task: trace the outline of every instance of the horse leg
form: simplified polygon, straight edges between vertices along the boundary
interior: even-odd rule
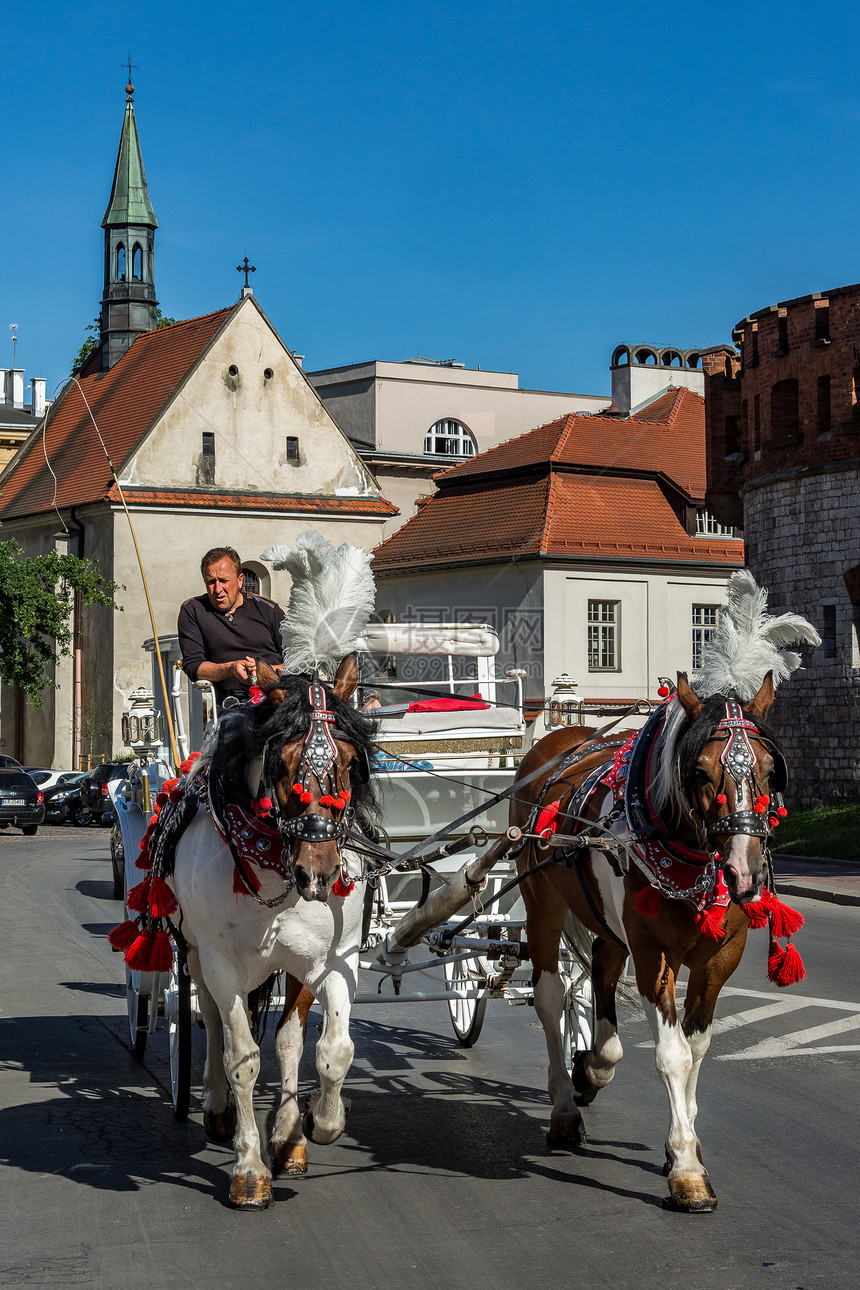
[[[594,1026],[593,1049],[586,1052],[578,1052],[574,1058],[573,1081],[576,1104],[581,1106],[590,1104],[600,1090],[612,1080],[616,1066],[623,1056],[623,1049],[617,1032],[616,987],[627,957],[626,949],[604,938],[596,938],[592,947],[592,983],[594,994]]]
[[[276,1035],[276,1048],[282,1077],[282,1091],[270,1145],[270,1154],[273,1172],[294,1175],[304,1174],[307,1170],[307,1153],[298,1102],[298,1073],[306,1036],[308,1013],[313,1002],[313,996],[295,977],[287,976],[285,986],[285,1004]]]
[[[260,1051],[252,1036],[248,1013],[247,999],[234,976],[222,960],[205,963],[203,970],[210,991],[217,1004],[223,1028],[224,1046],[224,1065],[235,1102],[237,1128],[234,1140],[235,1161],[232,1172],[229,1196],[230,1204],[237,1208],[251,1211],[267,1209],[272,1199],[270,1171],[262,1159],[260,1137],[254,1113],[253,1092],[260,1067]]]
[[[574,1148],[585,1142],[586,1137],[581,1113],[574,1100],[574,1088],[566,1066],[561,1027],[565,996],[565,985],[559,971],[559,950],[561,933],[568,910],[567,902],[545,882],[541,883],[539,892],[534,891],[537,882],[533,879],[522,888],[527,911],[527,937],[533,968],[534,1006],[543,1027],[549,1060],[548,1091],[552,1104],[552,1110],[547,1143],[550,1148]]]
[[[197,987],[198,1003],[206,1033],[206,1055],[203,1079],[203,1124],[207,1136],[213,1141],[231,1141],[236,1130],[236,1115],[224,1066],[221,1032],[221,1017],[216,1004],[204,981],[200,968],[199,956],[195,947],[188,945],[188,969]]]
[[[316,1048],[316,1064],[320,1085],[311,1098],[304,1115],[302,1127],[306,1136],[316,1143],[331,1144],[342,1134],[345,1127],[347,1108],[341,1097],[341,1089],[353,1057],[354,1047],[349,1032],[352,990],[345,977],[332,971],[313,989],[323,1008],[322,1033]]]
[[[646,1014],[655,1040],[655,1064],[668,1093],[670,1108],[670,1126],[666,1144],[669,1192],[667,1207],[686,1212],[709,1212],[715,1209],[717,1200],[697,1151],[698,1143],[688,1110],[687,1091],[694,1063],[693,1049],[677,1017],[675,993],[675,968],[668,963],[663,952],[655,951],[636,963],[637,980]]]

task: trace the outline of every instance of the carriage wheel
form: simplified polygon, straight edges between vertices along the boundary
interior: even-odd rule
[[[460,1044],[465,1047],[471,1047],[477,1042],[483,1026],[487,1007],[488,992],[485,988],[477,999],[451,998],[447,1001],[453,1029]],[[481,986],[485,979],[469,969],[468,960],[443,961],[443,967],[446,989]]]
[[[139,974],[126,967],[127,1012],[131,1050],[136,1059],[141,1060],[144,1054],[148,1035],[149,1007],[149,996],[139,993]]]
[[[191,981],[186,962],[177,958],[170,982],[165,992],[165,1015],[168,1025],[169,1053],[172,1101],[175,1119],[180,1122],[187,1119],[190,1105],[192,1028],[191,1023]]]
[[[592,1048],[593,1032],[593,1016],[592,993],[590,977],[584,971],[578,970],[572,977],[568,976],[568,984],[565,996],[561,1025],[565,1064],[568,1070],[572,1074],[576,1053],[580,1051],[588,1051]]]

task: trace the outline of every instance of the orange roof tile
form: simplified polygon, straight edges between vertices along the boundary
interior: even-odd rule
[[[540,477],[465,480],[460,487],[446,486],[428,500],[416,515],[374,551],[374,573],[392,573],[409,568],[431,568],[539,556],[647,559],[663,562],[743,564],[743,544],[738,541],[689,537],[656,480],[549,470]]]
[[[90,406],[106,448],[117,470],[136,448],[192,368],[237,306],[233,306],[139,336],[123,357],[108,372],[100,373],[98,351],[79,374],[80,387],[72,380],[51,409],[44,434],[35,434],[22,448],[0,488],[0,518],[12,518],[103,499],[111,486],[110,469],[82,394]]]
[[[440,489],[484,475],[542,467],[547,463],[628,472],[632,470],[666,475],[694,500],[704,502],[705,490],[704,398],[684,388],[671,389],[633,417],[621,418],[571,413],[433,476]]]
[[[122,490],[128,506],[216,507],[220,509],[247,509],[336,513],[354,516],[390,517],[399,513],[395,506],[383,498],[338,497],[308,494],[290,495],[275,493],[212,491],[193,489],[149,489],[126,486]],[[120,491],[114,483],[105,495],[109,501],[120,502]]]

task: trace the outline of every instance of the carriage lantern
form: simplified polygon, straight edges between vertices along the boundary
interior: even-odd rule
[[[553,692],[550,698],[546,701],[544,713],[544,723],[547,730],[555,729],[564,726],[581,725],[584,721],[584,701],[575,693],[577,681],[564,673],[552,681]]]
[[[155,708],[153,691],[142,687],[133,691],[130,697],[131,706],[128,712],[123,713],[121,723],[123,742],[136,752],[144,754],[153,752],[163,741],[163,717]]]

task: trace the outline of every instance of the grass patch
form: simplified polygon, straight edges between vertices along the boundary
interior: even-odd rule
[[[818,856],[851,861],[860,861],[860,803],[850,802],[801,810],[793,810],[781,821],[771,845],[773,850],[791,855]]]

